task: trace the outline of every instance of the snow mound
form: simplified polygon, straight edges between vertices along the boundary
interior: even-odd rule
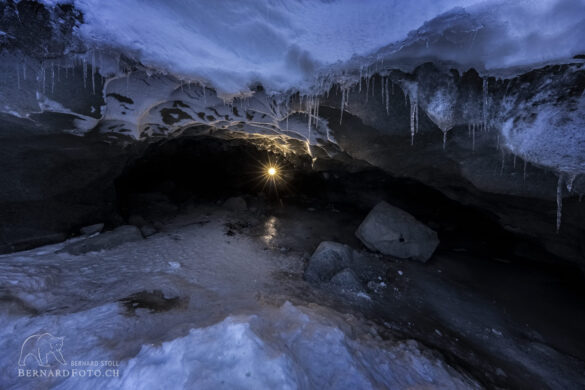
[[[287,302],[281,308],[250,316],[229,317],[217,324],[206,328],[192,329],[187,336],[156,346],[144,346],[138,355],[120,368],[123,374],[116,386],[120,388],[149,389],[164,381],[166,387],[177,389],[187,388],[208,389],[226,388],[257,389],[299,389],[310,388],[323,389],[356,388],[364,389],[385,388],[403,389],[408,388],[477,388],[476,384],[443,363],[435,356],[421,350],[415,341],[402,342],[384,347],[382,342],[365,339],[351,339],[346,332],[348,327],[340,318],[322,314],[315,308],[309,309],[296,307]]]

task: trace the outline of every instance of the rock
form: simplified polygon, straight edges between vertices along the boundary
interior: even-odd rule
[[[86,235],[91,235],[96,233],[100,233],[103,229],[104,227],[104,223],[97,223],[99,224],[89,225],[91,226],[82,227],[80,230],[81,234]]]
[[[148,224],[141,227],[140,230],[142,234],[145,238],[148,237],[149,237],[157,233],[158,231],[153,225],[149,224]]]
[[[130,225],[125,225],[119,227],[112,231],[106,232],[94,237],[88,238],[84,240],[72,243],[66,246],[57,252],[65,252],[74,255],[79,255],[84,253],[110,249],[122,244],[129,242],[138,241],[143,239],[141,232],[137,227]]]
[[[352,249],[345,245],[335,242],[325,241],[320,243],[320,244],[311,257],[308,265],[304,273],[304,276],[307,281],[314,282],[329,282],[334,275],[345,268],[349,267],[352,261]]]
[[[42,246],[65,241],[67,237],[66,233],[56,232],[33,231],[28,232],[30,236],[8,244],[4,244],[0,239],[0,253],[14,252]]]
[[[231,197],[224,202],[223,206],[228,210],[237,212],[238,211],[246,211],[247,209],[247,204],[245,200],[241,197]]]
[[[374,207],[356,231],[356,235],[368,249],[401,258],[411,258],[425,263],[431,256],[439,243],[436,232],[432,230],[417,220],[411,215],[382,201]]]
[[[358,292],[364,292],[362,284],[356,274],[352,270],[348,268],[344,268],[344,269],[335,274],[330,280],[331,284],[342,289],[347,291]]]
[[[5,168],[0,171],[0,253],[27,249],[64,240],[70,233],[77,232],[79,228],[99,221],[111,223],[116,214],[116,195],[114,181],[119,175],[128,159],[128,152],[121,147],[78,136],[52,133],[48,129],[38,133],[34,126],[28,127],[27,122],[35,123],[29,119],[15,119],[17,122],[7,121],[3,115],[0,130],[2,137],[0,144],[0,165]]]

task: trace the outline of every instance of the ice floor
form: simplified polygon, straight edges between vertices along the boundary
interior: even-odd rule
[[[312,288],[301,278],[306,255],[303,251],[274,245],[280,227],[269,218],[247,234],[230,231],[238,224],[238,217],[214,206],[198,208],[166,224],[163,231],[140,242],[127,243],[112,249],[75,256],[58,251],[64,243],[0,257],[0,388],[5,389],[297,389],[436,389],[463,389],[480,387],[470,376],[448,364],[440,354],[413,340],[393,338],[359,314],[331,308],[326,293]],[[37,341],[34,352],[19,366],[27,337],[46,333],[53,337],[63,337],[62,346]],[[357,305],[367,305],[371,298],[363,295],[345,297]],[[53,348],[60,351],[66,364],[59,363]],[[39,351],[42,356],[40,365],[33,355]]]

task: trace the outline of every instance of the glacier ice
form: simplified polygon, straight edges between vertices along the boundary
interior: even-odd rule
[[[380,66],[400,66],[408,63],[416,65],[427,59],[445,60],[480,69],[499,69],[565,59],[585,51],[581,37],[585,34],[585,0],[569,0],[514,1],[506,0],[426,0],[411,4],[398,1],[369,0],[359,3],[347,0],[305,2],[301,1],[216,1],[212,8],[202,1],[152,1],[145,3],[131,0],[120,3],[107,3],[97,0],[74,0],[74,5],[84,12],[84,22],[79,29],[79,35],[91,45],[100,48],[115,48],[134,55],[144,64],[194,80],[204,80],[215,86],[220,94],[230,94],[247,91],[254,82],[261,82],[269,92],[283,92],[290,89],[309,90],[314,84],[315,76],[340,63],[347,68],[356,57],[356,72],[362,73],[362,66],[375,65],[374,73]],[[455,39],[450,30],[462,30]],[[418,49],[417,42],[424,42],[424,49]],[[51,5],[53,0],[44,0]]]

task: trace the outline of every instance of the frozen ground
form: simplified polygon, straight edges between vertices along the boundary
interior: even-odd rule
[[[276,246],[276,238],[282,235],[276,217],[259,220],[256,229],[237,231],[242,215],[228,214],[216,207],[199,208],[168,223],[163,231],[141,242],[127,243],[113,249],[76,256],[58,251],[63,243],[0,257],[0,303],[2,307],[0,349],[1,388],[6,389],[56,388],[60,389],[247,388],[319,388],[478,388],[478,384],[467,375],[446,363],[441,355],[412,340],[395,338],[356,312],[334,310],[326,305],[328,293],[313,289],[302,280],[303,253],[296,249]],[[18,365],[22,344],[28,336],[45,333],[64,338],[61,352],[68,365],[62,365],[49,352],[48,367],[42,367],[30,356],[23,367]],[[36,370],[54,373],[58,370],[69,377],[29,377]],[[358,306],[370,301],[369,297],[348,296],[346,301]]]

